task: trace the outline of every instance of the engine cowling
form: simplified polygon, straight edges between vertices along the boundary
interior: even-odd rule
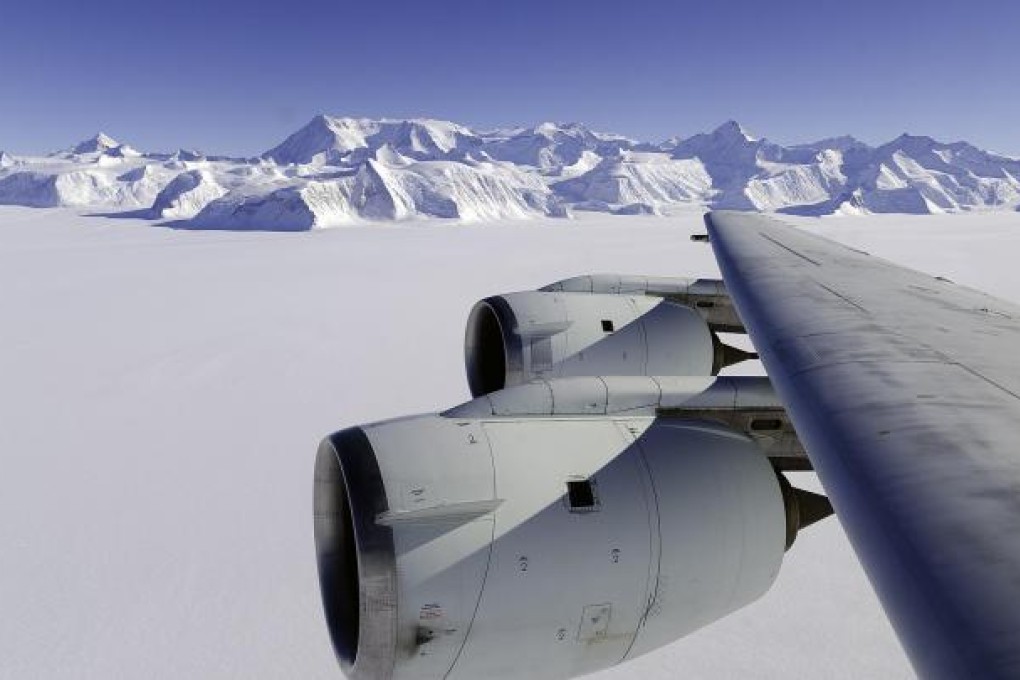
[[[645,416],[469,417],[426,415],[343,430],[325,439],[318,450],[315,478],[315,537],[322,594],[332,642],[345,674],[353,678],[431,678],[526,677],[563,679],[609,667],[668,643],[756,600],[776,578],[787,540],[787,505],[774,469],[747,437],[718,425]]]
[[[471,394],[477,396],[542,377],[609,375],[713,375],[733,358],[699,314],[690,308],[652,296],[533,291],[496,295],[476,303],[469,316],[465,337],[465,362]]]
[[[551,283],[538,290],[551,291],[620,294],[639,294],[664,298],[694,309],[703,317],[712,329],[721,332],[745,333],[746,332],[722,281],[718,279],[659,277],[602,273],[577,276]]]

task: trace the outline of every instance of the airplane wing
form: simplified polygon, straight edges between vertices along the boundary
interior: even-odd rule
[[[919,675],[936,678],[1020,678],[1020,359],[1020,307],[939,278],[912,271],[758,214],[714,211],[706,217],[709,235],[726,286],[861,561]]]

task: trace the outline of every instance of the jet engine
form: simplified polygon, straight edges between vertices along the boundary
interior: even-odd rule
[[[611,375],[714,375],[727,366],[755,355],[723,344],[703,316],[692,308],[653,295],[611,294],[543,290],[504,294],[483,299],[471,309],[465,333],[465,363],[471,394],[478,396],[540,377]]]
[[[440,414],[411,417],[342,430],[322,440],[315,464],[314,523],[320,585],[331,640],[344,673],[354,679],[523,677],[563,679],[609,667],[671,642],[754,601],[770,587],[813,495],[792,490],[749,434],[724,425],[710,414],[729,408],[756,413],[775,412],[779,403],[763,379],[663,378],[555,379],[483,397]],[[533,395],[544,390],[559,397],[535,412]]]

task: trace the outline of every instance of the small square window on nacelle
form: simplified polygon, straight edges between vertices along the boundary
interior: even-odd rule
[[[611,333],[614,332],[614,324],[612,320],[604,319],[601,322],[602,330],[607,333]]]
[[[589,512],[598,510],[598,501],[594,484],[590,479],[567,480],[567,491],[566,498],[568,509],[572,512]]]

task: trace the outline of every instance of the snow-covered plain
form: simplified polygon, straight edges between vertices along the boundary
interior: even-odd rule
[[[3,207],[0,215],[0,677],[217,678],[338,678],[319,603],[311,522],[312,463],[319,438],[340,427],[400,414],[440,409],[468,398],[461,356],[463,324],[471,304],[480,297],[592,271],[711,276],[717,273],[709,247],[688,241],[701,228],[700,211],[662,218],[583,215],[577,219],[420,227],[416,224],[297,233],[203,232],[150,227],[152,223],[85,216],[70,210]],[[598,676],[606,678],[898,678],[912,674],[836,520],[830,520],[801,534],[772,590],[760,602],[667,648]],[[1020,250],[1020,214],[996,214],[795,219],[800,224],[879,255],[1020,301],[1020,276],[1012,257]]]

